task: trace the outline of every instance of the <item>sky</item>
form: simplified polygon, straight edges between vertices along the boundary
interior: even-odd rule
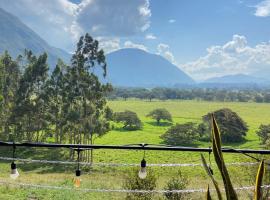
[[[35,31],[51,45],[73,53],[77,39],[87,32],[100,41],[100,46],[108,53],[123,48],[139,48],[149,52],[161,55],[187,73],[198,82],[213,77],[237,74],[245,74],[260,77],[266,76],[266,71],[270,72],[270,0],[15,0],[0,0],[0,7],[15,15],[23,22]]]

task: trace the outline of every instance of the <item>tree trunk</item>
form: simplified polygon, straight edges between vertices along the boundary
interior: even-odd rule
[[[93,163],[93,149],[91,149],[90,152],[90,160],[92,166]],[[90,138],[90,144],[93,145],[93,136],[91,133]]]

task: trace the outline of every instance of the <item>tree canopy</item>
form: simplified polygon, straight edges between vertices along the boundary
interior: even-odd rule
[[[219,125],[221,136],[222,141],[226,143],[227,142],[242,142],[244,139],[248,130],[248,126],[238,114],[227,108],[222,108],[224,109],[217,110],[213,112],[217,122]],[[211,126],[210,121],[211,123],[211,113],[206,114],[208,115],[203,116],[203,120],[209,124],[209,128]]]
[[[142,127],[142,123],[140,119],[138,117],[136,113],[128,110],[127,110],[123,112],[116,112],[114,115],[114,120],[117,122],[122,122],[123,124],[123,128],[127,130],[137,130],[141,128]]]
[[[158,126],[159,124],[160,126],[160,121],[163,120],[165,120],[171,122],[172,120],[171,113],[170,115],[169,111],[164,108],[158,108],[156,109],[155,109],[148,114],[147,117],[151,117],[151,118],[156,120]]]
[[[259,137],[261,141],[262,144],[265,144],[268,139],[269,141],[270,135],[270,124],[265,125],[261,124],[258,131],[256,133]]]
[[[192,144],[197,137],[198,137],[197,132],[197,130],[195,126],[195,123],[189,122],[188,123],[182,124],[177,124],[169,128],[161,137],[164,141],[166,144],[173,145],[187,145]]]

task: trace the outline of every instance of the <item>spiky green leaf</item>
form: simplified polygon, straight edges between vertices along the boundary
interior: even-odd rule
[[[222,197],[221,192],[219,188],[218,184],[211,172],[209,168],[203,155],[201,153],[201,158],[203,165],[204,168],[207,173],[211,179],[213,183],[217,193],[218,197],[219,200],[222,200]]]
[[[256,183],[255,187],[254,200],[258,200],[262,199],[262,192],[261,188],[263,180],[264,173],[265,169],[264,164],[264,160],[262,160],[259,166],[256,178]]]
[[[236,193],[231,182],[227,168],[226,168],[222,153],[221,143],[220,132],[217,123],[213,114],[212,115],[212,143],[213,153],[219,170],[222,176],[222,178],[224,185],[227,199],[230,200],[237,200],[238,198]]]
[[[206,200],[212,200],[210,193],[209,186],[208,184],[206,195]]]

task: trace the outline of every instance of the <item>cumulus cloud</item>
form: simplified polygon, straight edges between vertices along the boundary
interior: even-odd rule
[[[261,17],[265,17],[270,16],[270,0],[266,0],[261,2],[254,7],[256,7],[255,16]]]
[[[169,45],[162,43],[160,43],[157,47],[157,54],[162,56],[164,57],[171,62],[171,63],[176,64],[174,56],[170,50],[170,49]]]
[[[255,76],[264,77],[270,73],[270,42],[257,44],[256,46],[252,47],[248,46],[247,40],[245,36],[238,35],[234,35],[231,41],[228,42],[223,45],[212,46],[207,49],[207,53],[205,56],[201,57],[196,60],[182,65],[185,70],[197,80],[202,80],[213,77],[220,76],[238,74],[240,73],[245,74],[249,74]]]
[[[83,0],[78,9],[77,21],[81,26],[84,30],[89,31],[100,36],[128,36],[140,32],[145,31],[150,25],[149,17],[151,16],[151,12],[149,8],[149,0],[138,0],[134,1],[118,0]]]
[[[150,40],[154,40],[158,38],[154,35],[150,33],[151,34],[147,34],[145,37],[145,39]]]
[[[6,0],[0,0],[0,7],[17,16],[26,24],[50,43],[50,44],[70,50],[71,46],[74,46],[74,42],[77,41],[78,37],[87,31],[94,36],[113,38],[133,35],[146,30],[150,25],[150,21],[151,11],[149,7],[149,0],[138,0],[134,1],[118,0],[83,0],[78,5],[68,0],[48,0],[44,1],[34,0],[18,0],[14,1]]]
[[[137,48],[145,51],[149,51],[147,49],[147,47],[143,46],[145,45],[133,43],[132,41],[127,41],[124,43],[124,47],[127,48]]]
[[[120,45],[120,39],[118,38],[114,38],[102,37],[98,37],[96,38],[99,42],[99,47],[104,50],[105,53],[107,54],[113,51],[115,51],[121,48]]]

